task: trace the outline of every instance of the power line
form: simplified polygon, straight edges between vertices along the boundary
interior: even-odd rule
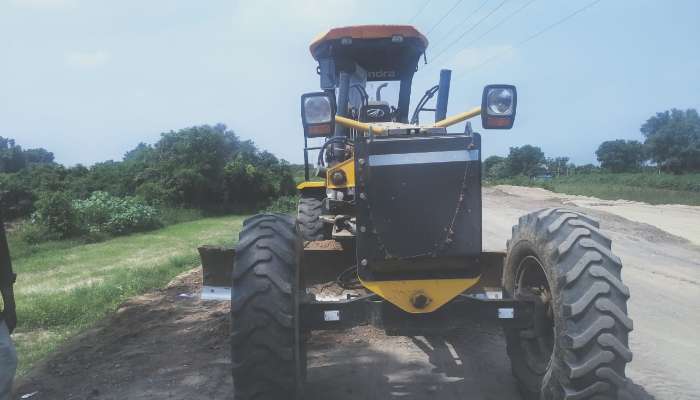
[[[538,0],[531,0],[526,3],[514,11],[504,18],[502,19],[489,29],[473,40],[469,43],[471,44],[478,41],[483,38],[504,23],[519,13],[531,4]],[[461,48],[463,49],[470,46],[468,45]]]
[[[584,6],[580,8],[538,31],[522,40],[512,47],[489,58],[475,67],[471,68],[458,76],[456,79],[460,79],[468,72],[474,71],[479,69],[494,60],[518,48],[535,39],[550,30],[560,25],[579,14],[594,6],[602,0],[595,0],[588,3]]]
[[[483,22],[487,19],[502,7],[508,0],[504,0],[500,3],[493,9],[463,33],[440,52],[431,61],[432,64],[450,48],[455,44],[461,40],[465,35],[469,33],[475,29]]]
[[[446,17],[460,5],[463,1],[464,0],[458,0],[431,28],[427,31],[427,34],[429,34],[438,26],[443,22]]]
[[[463,46],[460,51],[466,48],[471,44],[477,42],[493,31],[504,23],[511,19],[537,0],[530,0],[518,8],[492,26],[492,27],[470,42],[469,45]]]
[[[490,0],[484,0],[475,10],[468,14],[467,15],[463,20],[453,26],[447,33],[448,34],[443,35],[441,39],[449,37],[456,29],[462,26],[471,18],[479,12]],[[439,43],[440,40],[435,41]]]
[[[413,17],[410,19],[408,23],[411,24],[427,7],[431,2],[433,0],[428,0],[423,3],[423,4]]]

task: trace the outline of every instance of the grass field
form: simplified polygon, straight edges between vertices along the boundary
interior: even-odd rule
[[[646,173],[592,173],[558,177],[545,181],[531,181],[525,177],[520,177],[489,182],[493,184],[510,184],[524,186],[537,186],[560,193],[589,196],[610,200],[616,200],[620,199],[644,202],[651,204],[680,204],[700,206],[700,174],[687,174],[681,175]]]
[[[13,265],[19,277],[15,288],[18,311],[19,326],[14,337],[20,358],[19,375],[25,374],[33,364],[55,349],[63,340],[92,325],[129,297],[163,286],[178,274],[199,264],[199,259],[196,248],[199,244],[233,244],[238,235],[244,217],[236,216],[209,218],[174,225],[152,232],[121,237],[94,244],[79,244],[72,242],[56,242],[43,244],[29,251],[25,248],[17,248],[17,255],[13,257]],[[17,242],[11,242],[11,251]]]

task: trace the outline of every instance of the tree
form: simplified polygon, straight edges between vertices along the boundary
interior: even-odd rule
[[[42,148],[36,148],[34,149],[28,149],[23,151],[23,155],[28,165],[37,164],[54,164],[54,154]]]
[[[1,137],[0,135],[0,173],[15,173],[32,165],[43,164],[53,164],[54,160],[54,155],[45,149],[39,148],[23,150],[21,146],[17,145],[14,139]]]
[[[145,162],[152,156],[153,150],[152,146],[141,142],[133,149],[124,154],[123,160],[124,162],[131,163]]]
[[[555,158],[547,158],[545,162],[549,173],[556,176],[562,175],[566,175],[569,167],[569,157],[557,157]]]
[[[500,179],[507,178],[509,174],[507,159],[504,157],[494,155],[487,158],[483,161],[483,174],[484,178],[489,179]]]
[[[538,169],[542,167],[545,162],[545,155],[539,147],[529,145],[525,145],[520,147],[511,147],[507,159],[509,170],[512,175],[524,175],[530,177],[536,175]]]
[[[601,144],[596,152],[597,159],[601,163],[601,167],[615,173],[624,172],[629,172],[639,170],[647,158],[645,154],[644,146],[640,142],[633,140],[627,140],[617,139],[619,140],[606,141]]]
[[[25,177],[15,173],[16,174],[0,174],[0,208],[2,208],[4,216],[9,219],[12,219],[28,215],[34,210],[35,195],[31,183]]]
[[[205,207],[209,205],[221,204],[223,200],[224,187],[224,167],[238,152],[240,148],[240,141],[233,131],[229,130],[222,123],[214,126],[207,125],[199,126],[163,133],[160,140],[154,145],[152,156],[148,163],[152,169],[151,176],[159,179],[161,185],[165,187],[170,194],[168,201],[175,204],[193,207]],[[126,153],[130,158],[134,158],[133,154]]]
[[[155,145],[141,143],[125,154],[123,160],[99,162],[89,167],[79,165],[68,168],[54,162],[53,154],[42,148],[24,150],[12,140],[0,137],[0,204],[12,218],[27,216],[38,207],[37,199],[44,199],[42,206],[60,203],[61,198],[48,196],[59,192],[72,200],[88,199],[97,190],[119,198],[138,196],[153,205],[182,207],[250,210],[267,204],[272,198],[295,193],[296,189],[290,165],[267,151],[261,151],[249,140],[243,141],[223,124],[203,125],[164,133]],[[51,231],[63,234],[67,232],[66,226]],[[57,225],[50,217],[45,222]],[[50,215],[47,210],[43,210],[43,214]]]
[[[17,172],[25,168],[26,164],[26,159],[20,146],[16,144],[14,139],[6,138],[0,136],[0,172],[11,173]]]
[[[662,168],[676,173],[700,170],[700,117],[695,109],[682,110],[673,109],[659,113],[647,120],[640,129],[645,138],[645,143],[652,160]]]
[[[500,156],[494,155],[490,156],[483,161],[483,169],[485,173],[491,169],[497,164],[505,161],[505,158]]]

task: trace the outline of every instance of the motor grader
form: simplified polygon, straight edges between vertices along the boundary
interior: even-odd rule
[[[441,70],[438,84],[426,91],[413,112],[409,114],[412,80],[429,41],[413,27],[379,25],[335,28],[317,37],[310,46],[320,80],[320,91],[301,95],[301,118],[304,131],[305,182],[299,185],[298,215],[260,214],[246,220],[239,236],[230,286],[231,290],[231,341],[235,400],[304,398],[307,341],[312,331],[346,329],[371,323],[391,335],[436,335],[467,330],[477,321],[493,321],[502,324],[513,372],[524,399],[615,399],[626,383],[625,366],[631,359],[627,334],[633,328],[625,307],[630,292],[620,279],[621,261],[611,251],[611,240],[601,232],[597,221],[579,212],[555,207],[521,216],[503,253],[482,251],[481,136],[471,130],[470,118],[480,117],[483,129],[508,129],[513,126],[517,104],[516,88],[511,85],[489,85],[484,88],[481,106],[447,118],[451,71]],[[311,284],[325,279],[354,290],[341,298],[327,299],[310,290]],[[319,151],[315,167],[309,165],[309,153]],[[425,112],[434,112],[434,122],[420,121]],[[466,121],[463,129],[451,133],[448,128]],[[426,105],[437,94],[434,109]],[[393,95],[380,93],[394,87]]]

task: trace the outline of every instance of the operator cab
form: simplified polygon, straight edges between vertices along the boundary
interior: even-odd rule
[[[303,94],[301,100],[301,113],[304,136],[305,181],[310,180],[308,152],[318,150],[315,175],[326,179],[327,184],[332,185],[328,174],[334,174],[337,165],[350,166],[358,139],[376,136],[445,136],[447,127],[480,115],[485,129],[509,129],[513,124],[517,100],[515,87],[511,85],[489,85],[484,88],[482,106],[450,117],[446,116],[451,71],[442,69],[439,83],[425,92],[413,113],[409,113],[412,80],[420,60],[428,45],[428,40],[412,26],[400,25],[364,25],[349,27],[335,28],[318,36],[310,45],[310,53],[318,63],[317,71],[322,91]],[[435,124],[420,124],[419,114],[425,111],[435,112]],[[308,139],[325,138],[321,146],[308,147]],[[426,108],[427,103],[437,94],[435,108]],[[304,183],[308,187],[321,187],[314,183]],[[464,133],[472,135],[468,124]],[[347,182],[341,186],[349,187]]]
[[[420,59],[428,45],[428,40],[413,27],[400,25],[366,25],[360,26],[334,28],[316,38],[310,46],[311,55],[319,62],[320,87],[324,90],[335,94],[336,88],[341,88],[341,79],[349,79],[347,99],[348,111],[338,106],[339,115],[345,116],[365,122],[408,122],[409,106],[412,79]],[[389,91],[394,92],[382,100],[382,95]],[[386,99],[393,99],[395,105],[390,104]],[[369,99],[374,93],[374,100]],[[339,99],[345,97],[340,94]]]

